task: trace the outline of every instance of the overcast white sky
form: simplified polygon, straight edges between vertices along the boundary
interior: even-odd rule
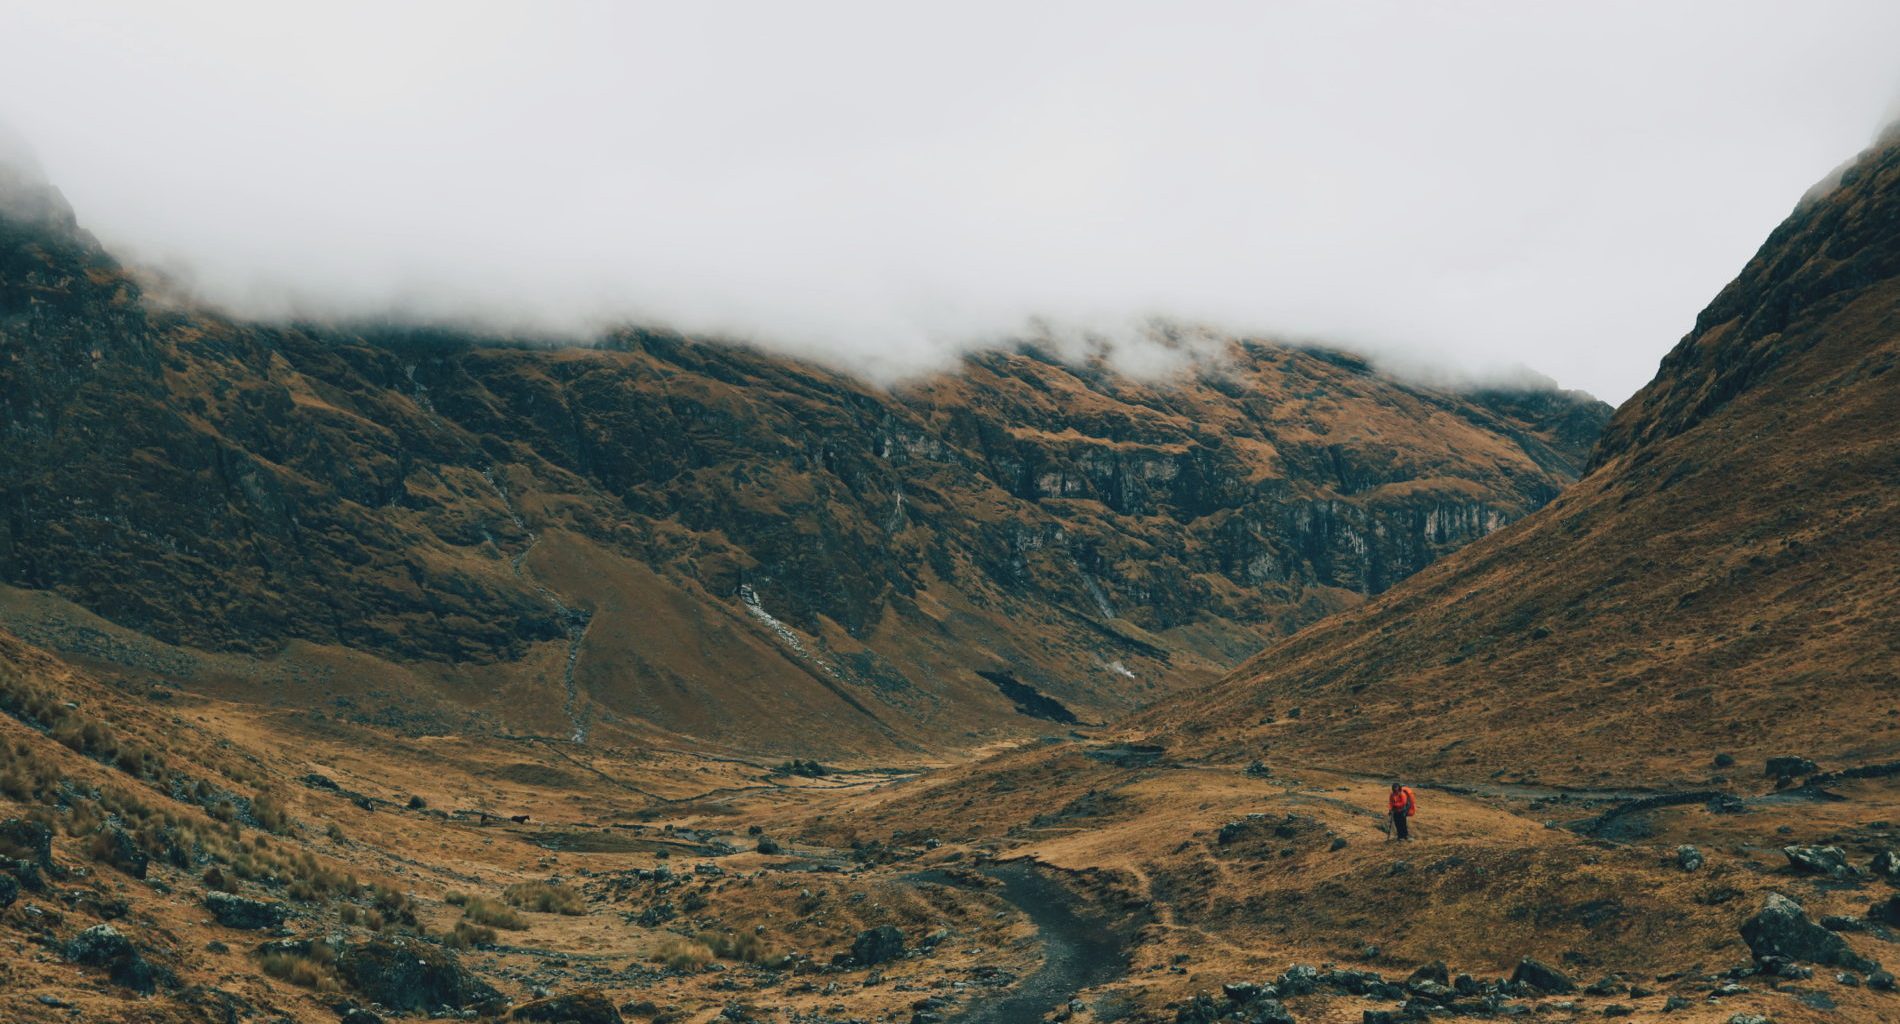
[[[939,365],[949,351],[1019,331],[1030,316],[1105,329],[1155,315],[1381,352],[1463,373],[1524,365],[1617,402],[1634,390],[1807,187],[1868,143],[1900,98],[1900,3],[991,3],[571,3],[73,4],[0,0],[0,111],[95,232],[126,254],[185,273],[204,296],[246,311],[481,317],[569,330],[629,318],[731,333],[886,375]]]

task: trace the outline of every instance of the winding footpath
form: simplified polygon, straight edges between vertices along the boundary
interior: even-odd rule
[[[1034,1024],[1082,991],[1108,982],[1125,973],[1128,961],[1126,933],[1085,912],[1086,902],[1049,874],[1025,862],[1011,862],[983,868],[981,873],[1002,883],[995,895],[1025,914],[1037,930],[1044,958],[1037,971],[1010,990],[977,1000],[950,1019],[948,1024]],[[936,872],[911,876],[911,880],[968,888],[968,884]]]

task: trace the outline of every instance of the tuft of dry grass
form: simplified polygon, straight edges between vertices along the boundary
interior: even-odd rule
[[[713,951],[703,943],[680,936],[671,936],[661,941],[654,954],[654,960],[674,970],[689,970],[703,967],[714,959]]]
[[[512,906],[531,911],[576,916],[584,915],[586,910],[584,898],[578,891],[564,884],[544,882],[516,883],[505,888],[502,895],[505,902]]]
[[[719,959],[772,966],[783,961],[785,956],[770,951],[761,937],[753,932],[722,932],[707,930],[699,933],[696,937],[697,941],[709,949],[713,955]]]
[[[464,918],[474,924],[509,930],[526,930],[529,926],[528,920],[506,903],[482,897],[465,897],[462,904]]]
[[[334,971],[335,954],[328,946],[321,943],[312,943],[307,953],[277,952],[268,953],[261,958],[260,967],[265,974],[297,986],[324,993],[338,992],[341,988]]]
[[[442,943],[449,948],[460,949],[493,945],[497,939],[497,932],[492,928],[471,924],[467,919],[457,922],[451,931],[442,936]]]

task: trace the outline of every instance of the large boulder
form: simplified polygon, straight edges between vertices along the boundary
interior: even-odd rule
[[[499,992],[467,971],[450,951],[405,938],[389,939],[378,938],[343,950],[336,960],[337,975],[363,997],[397,1011],[430,1011],[442,1006],[497,1012],[505,1004]]]
[[[613,1002],[599,989],[588,989],[572,993],[527,1003],[514,1010],[512,1018],[518,1021],[543,1022],[547,1024],[623,1024],[623,1018]]]
[[[64,953],[67,960],[85,966],[108,968],[110,978],[114,983],[144,994],[152,994],[162,985],[171,986],[174,980],[169,971],[155,966],[143,957],[128,938],[110,925],[100,924],[88,928],[74,936],[65,946]]]
[[[1770,778],[1793,778],[1811,776],[1819,771],[1819,766],[1811,759],[1800,756],[1778,756],[1766,759],[1764,776]]]
[[[1533,958],[1526,957],[1520,960],[1509,979],[1514,983],[1527,985],[1547,994],[1567,994],[1576,991],[1576,983],[1558,970]]]
[[[109,825],[94,838],[92,850],[95,858],[134,878],[142,879],[146,877],[150,858],[131,834],[117,825]]]
[[[110,924],[99,924],[81,931],[67,942],[64,952],[67,961],[86,966],[106,966],[119,957],[132,954],[134,950],[131,941]]]
[[[1239,1007],[1230,1017],[1244,1024],[1297,1024],[1294,1018],[1280,1000],[1269,997],[1259,997]]]
[[[0,870],[14,875],[25,888],[37,890],[43,887],[42,874],[56,874],[51,856],[52,832],[47,826],[29,819],[11,818],[0,822]]]
[[[48,826],[29,819],[10,818],[0,822],[0,854],[18,860],[30,862],[42,869],[52,868],[51,849],[53,834]]]
[[[1781,848],[1791,867],[1796,873],[1822,875],[1830,878],[1841,879],[1857,876],[1860,872],[1848,863],[1845,851],[1835,846],[1790,846]]]
[[[1810,920],[1799,903],[1778,893],[1769,893],[1760,911],[1742,924],[1740,933],[1757,960],[1776,957],[1867,972],[1876,969],[1878,965],[1854,952],[1841,937]]]
[[[905,954],[905,940],[902,932],[894,926],[884,925],[861,932],[854,941],[851,953],[852,960],[859,966],[873,966],[900,958]]]
[[[1705,864],[1705,857],[1697,847],[1685,844],[1676,848],[1676,864],[1679,869],[1686,872],[1693,872],[1698,870]]]
[[[246,930],[261,930],[274,928],[282,924],[287,914],[287,909],[283,903],[252,899],[218,891],[212,891],[205,894],[204,904],[220,924],[232,928]]]

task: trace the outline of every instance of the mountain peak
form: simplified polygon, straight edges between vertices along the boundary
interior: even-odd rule
[[[77,233],[78,227],[74,211],[61,192],[52,185],[30,147],[4,124],[0,122],[0,216],[23,224]]]
[[[1814,189],[1772,233],[1741,272],[1699,315],[1694,328],[1663,360],[1656,378],[1616,412],[1590,460],[1591,471],[1611,460],[1690,429],[1759,382],[1821,335],[1790,329],[1828,315],[1875,283],[1900,274],[1900,126],[1886,130],[1876,144],[1830,176],[1831,187]]]

